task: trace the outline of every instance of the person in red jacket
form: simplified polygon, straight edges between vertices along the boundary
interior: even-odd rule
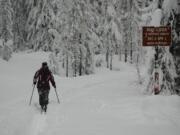
[[[35,86],[37,82],[37,86],[39,97],[39,103],[41,107],[41,109],[45,111],[46,113],[48,102],[49,104],[49,97],[48,99],[50,88],[50,86],[49,81],[50,81],[53,87],[56,88],[56,84],[55,83],[54,78],[50,70],[49,70],[47,62],[43,62],[42,65],[42,67],[35,73],[33,81],[33,83]]]

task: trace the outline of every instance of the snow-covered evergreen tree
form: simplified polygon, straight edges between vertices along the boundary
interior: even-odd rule
[[[26,24],[26,30],[28,35],[27,36],[27,40],[29,47],[35,50],[42,50],[47,51],[52,50],[52,37],[49,35],[48,30],[49,28],[53,27],[53,23],[54,17],[55,12],[53,8],[54,8],[54,0],[27,0],[27,7],[29,12],[28,17]]]
[[[157,60],[156,61],[153,57],[152,61],[151,65],[152,65],[150,74],[152,75],[148,86],[148,91],[153,91],[154,88],[151,86],[154,86],[154,73],[157,72],[159,73],[159,89],[161,94],[174,94],[175,92],[174,86],[175,84],[175,79],[176,75],[174,61],[171,54],[169,52],[169,48],[165,47],[156,47],[155,52],[155,56]],[[169,10],[169,8],[165,6],[163,7],[163,5],[168,1],[164,0],[166,1],[157,1],[157,6],[152,15],[151,20],[152,18],[150,25],[154,26],[165,25],[165,26],[167,25],[167,21],[165,21],[166,15],[168,15],[171,10]],[[163,10],[161,9],[163,8]],[[155,65],[155,69],[154,67]]]
[[[12,29],[13,22],[12,21],[12,15],[13,11],[11,5],[11,1],[9,0],[0,0],[0,40],[1,44],[0,46],[2,46],[1,50],[2,50],[0,55],[1,55],[3,59],[8,60],[10,59],[12,52],[12,40],[13,36]]]
[[[27,7],[26,2],[26,0],[11,0],[12,4],[13,12],[12,16],[13,15],[12,19],[13,23],[13,41],[14,45],[13,50],[16,51],[20,51],[18,50],[24,51],[22,50],[28,49],[26,45],[26,41],[27,35],[26,28],[25,28],[28,15]]]
[[[67,2],[65,1],[61,3],[64,5],[63,11],[59,11],[64,16],[55,16],[61,18],[63,18],[56,21],[59,27],[60,25],[61,29],[55,28],[54,30],[58,38],[56,38],[55,39],[56,47],[59,51],[60,57],[59,59],[63,58],[62,62],[63,63],[58,65],[62,66],[61,65],[63,66],[57,69],[62,69],[63,67],[66,73],[66,76],[74,76],[93,73],[93,66],[94,68],[93,59],[93,55],[94,57],[93,50],[93,31],[90,26],[88,21],[91,21],[89,17],[89,12],[86,10],[89,10],[88,4],[87,2],[82,0],[83,1],[71,1]],[[56,42],[57,39],[60,41]],[[58,62],[61,63],[61,60]]]

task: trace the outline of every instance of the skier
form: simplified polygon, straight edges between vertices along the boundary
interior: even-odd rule
[[[41,107],[42,111],[46,112],[48,103],[49,101],[49,97],[48,99],[50,88],[49,81],[50,81],[53,87],[56,88],[56,84],[55,83],[54,78],[50,70],[49,70],[47,62],[43,62],[42,65],[42,67],[35,73],[33,81],[33,83],[35,86],[37,82],[37,86],[39,97],[39,103]]]

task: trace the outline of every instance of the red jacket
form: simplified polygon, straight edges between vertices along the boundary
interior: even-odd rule
[[[44,70],[43,68],[40,69],[35,73],[33,81],[35,85],[37,81],[37,87],[38,89],[49,90],[50,89],[49,80],[55,89],[56,88],[56,84],[55,83],[54,78],[51,72],[48,68]]]

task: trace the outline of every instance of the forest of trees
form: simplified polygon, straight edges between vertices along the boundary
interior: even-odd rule
[[[171,94],[176,92],[174,88],[175,78],[177,76],[175,70],[178,69],[177,62],[169,51],[169,48],[158,47],[158,61],[154,61],[154,54],[149,52],[157,53],[155,48],[142,48],[142,26],[147,26],[152,24],[153,20],[153,16],[159,9],[163,16],[159,19],[160,25],[170,25],[173,29],[173,43],[178,41],[178,35],[176,31],[176,16],[178,13],[178,4],[177,0],[95,0],[0,0],[0,57],[6,60],[9,60],[13,52],[26,51],[43,51],[50,52],[49,61],[53,73],[60,75],[64,72],[65,76],[79,76],[94,73],[95,66],[102,66],[104,59],[105,66],[111,70],[113,69],[113,57],[118,55],[119,60],[137,65],[136,66],[140,84],[143,80],[140,73],[140,66],[147,61],[147,55],[151,64],[150,65],[149,74],[150,78],[147,85],[147,92],[150,88],[153,81],[154,63],[158,63],[162,78],[161,92],[165,93],[170,92]]]

